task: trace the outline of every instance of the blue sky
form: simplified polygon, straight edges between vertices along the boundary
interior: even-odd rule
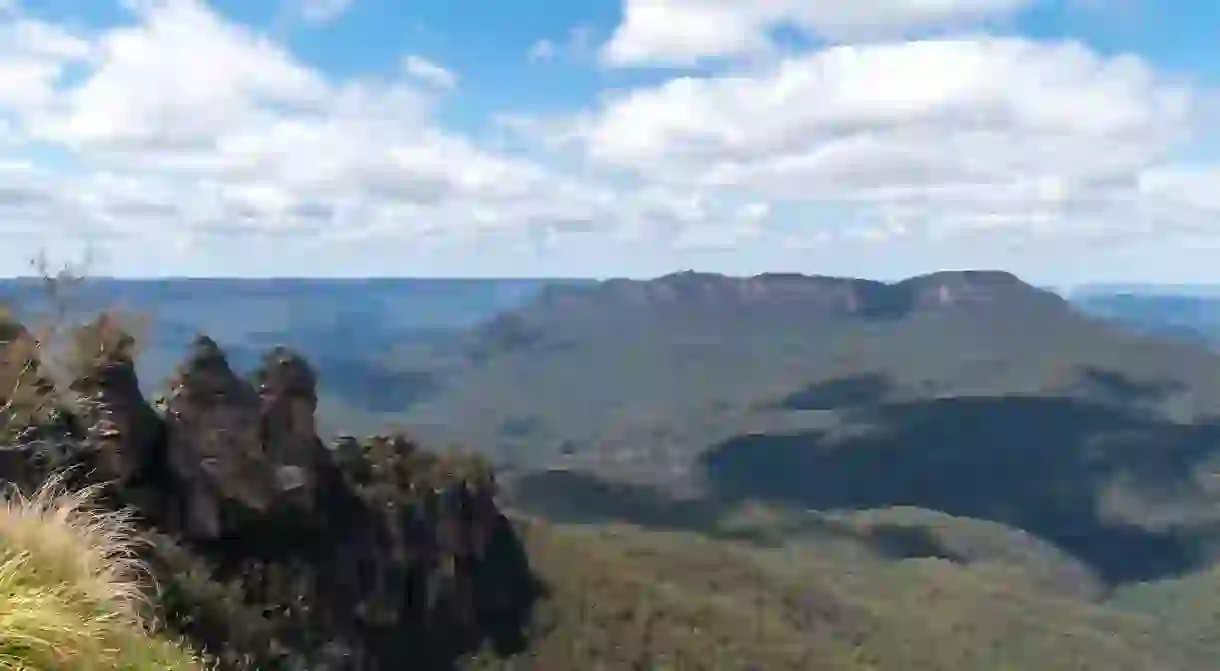
[[[739,273],[782,271],[896,277],[943,268],[1003,267],[1039,282],[1118,281],[1219,282],[1220,147],[1215,90],[1220,78],[1220,4],[1201,0],[1164,4],[1144,0],[752,0],[514,0],[0,0],[0,275],[25,273],[28,258],[76,259],[88,250],[95,272],[114,275],[307,276],[649,276],[684,268]]]

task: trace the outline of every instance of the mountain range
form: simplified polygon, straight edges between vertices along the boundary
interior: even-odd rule
[[[533,660],[552,668],[584,668],[597,661],[618,668],[660,655],[681,668],[718,668],[706,658],[709,638],[678,636],[672,617],[721,640],[731,668],[920,669],[1066,668],[1197,669],[1220,654],[1219,601],[1185,597],[1220,593],[1220,361],[1202,330],[1208,307],[1200,298],[1095,294],[1068,299],[999,271],[953,271],[889,282],[777,273],[742,278],[684,271],[650,280],[394,281],[351,282],[186,280],[92,285],[77,311],[108,303],[151,317],[139,365],[143,387],[156,388],[195,330],[217,335],[237,368],[272,344],[290,344],[318,364],[323,426],[350,434],[401,425],[426,444],[467,446],[500,465],[504,502],[514,509],[529,556],[552,590],[539,609]],[[0,283],[0,293],[29,306],[37,286]],[[727,606],[720,592],[759,604],[754,612]],[[538,668],[520,660],[486,668]]]

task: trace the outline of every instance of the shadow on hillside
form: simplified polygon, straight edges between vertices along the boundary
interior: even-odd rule
[[[729,508],[727,504],[701,499],[678,500],[650,487],[601,479],[595,475],[576,471],[544,471],[525,474],[515,479],[506,491],[507,501],[514,508],[544,517],[551,522],[574,524],[591,524],[613,522],[624,522],[657,529],[710,531]]]
[[[818,517],[776,518],[754,526],[726,527],[723,522],[741,509],[737,503],[707,499],[676,499],[650,487],[604,480],[592,474],[573,471],[552,471],[523,475],[512,486],[508,501],[513,508],[560,524],[592,524],[625,523],[655,530],[693,532],[716,538],[773,547],[795,538],[846,539],[864,544],[879,556],[891,559],[938,558],[964,563],[970,560],[945,548],[929,528],[879,524],[866,534],[847,526]]]
[[[1116,402],[1125,403],[1156,402],[1171,394],[1185,390],[1184,385],[1173,381],[1165,380],[1149,382],[1134,381],[1121,374],[1088,366],[1080,367],[1080,379],[1077,386],[1080,390],[1096,397]]]
[[[432,397],[440,388],[437,376],[427,371],[395,371],[371,362],[354,359],[323,359],[318,367],[319,377],[325,380],[327,390],[354,407],[373,413],[404,413],[414,405]]]
[[[872,405],[882,402],[893,389],[893,385],[887,376],[877,373],[869,373],[837,379],[810,385],[780,400],[779,407],[790,410],[827,410],[855,406]]]
[[[714,497],[726,501],[759,499],[820,509],[862,509],[911,505],[1016,526],[1049,540],[1093,565],[1110,582],[1148,579],[1189,569],[1197,558],[1195,543],[1182,534],[1157,533],[1105,520],[1098,511],[1101,491],[1117,477],[1128,478],[1146,492],[1169,493],[1187,488],[1193,466],[1220,447],[1220,425],[1172,425],[1116,409],[1068,400],[1014,396],[998,398],[960,398],[878,406],[854,414],[875,430],[836,438],[822,432],[738,437],[713,448],[701,459]]]

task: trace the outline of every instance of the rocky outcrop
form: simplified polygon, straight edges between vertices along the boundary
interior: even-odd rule
[[[252,389],[234,374],[216,343],[207,338],[200,338],[194,344],[172,387],[165,418],[166,435],[164,461],[168,476],[179,486],[172,528],[183,530],[193,540],[215,540],[239,533],[241,520],[265,514],[271,505],[273,494],[272,462],[267,458],[260,434],[258,400]]]
[[[329,467],[330,459],[316,433],[315,414],[318,404],[315,373],[303,358],[284,348],[277,348],[268,354],[258,373],[259,416],[260,437],[272,462],[277,465],[275,476],[278,494],[289,498],[302,514],[312,514],[320,485],[318,480]]]
[[[394,668],[445,669],[466,652],[487,647],[508,652],[523,645],[524,627],[537,589],[512,527],[495,505],[494,478],[480,460],[428,453],[404,437],[344,438],[327,448],[315,432],[316,377],[306,360],[282,347],[269,353],[250,384],[236,375],[216,343],[202,336],[193,344],[159,413],[141,396],[127,347],[100,358],[71,385],[80,407],[59,409],[56,424],[37,426],[32,438],[0,452],[0,479],[30,489],[51,471],[70,467],[78,483],[106,483],[105,504],[134,506],[151,541],[148,557],[162,588],[160,603],[166,623],[217,657],[224,668],[372,670]]]
[[[97,467],[100,476],[121,486],[134,484],[141,473],[145,472],[162,433],[155,413],[142,397],[132,361],[125,356],[106,360],[73,381],[71,388],[78,400],[77,418],[87,431],[88,443],[98,451]]]

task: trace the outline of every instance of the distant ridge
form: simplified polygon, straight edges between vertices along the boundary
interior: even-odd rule
[[[1084,283],[1061,288],[1062,292],[1073,299],[1126,294],[1152,296],[1172,296],[1208,298],[1220,297],[1220,285],[1215,284],[1141,283]]]
[[[860,278],[784,273],[765,273],[752,276],[733,276],[687,270],[645,280],[613,279],[591,284],[545,287],[532,307],[570,309],[583,302],[598,305],[670,306],[679,309],[718,305],[760,306],[767,304],[781,304],[841,313],[883,317],[899,317],[915,309],[958,304],[973,304],[1012,300],[1040,301],[1048,305],[1063,306],[1063,300],[1057,294],[1031,285],[1009,272],[994,270],[966,270],[933,272],[890,283]]]

